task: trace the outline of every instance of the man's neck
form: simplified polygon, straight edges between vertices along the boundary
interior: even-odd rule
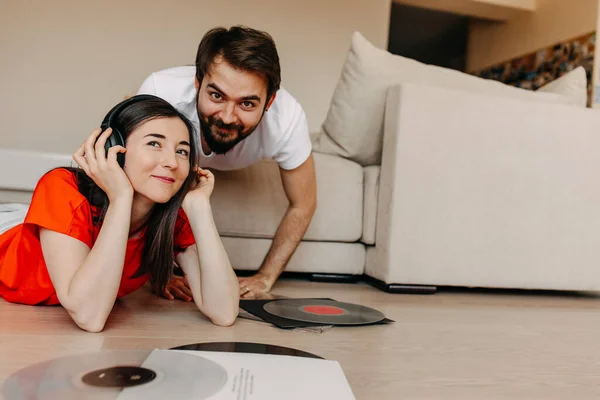
[[[200,133],[201,145],[202,151],[204,155],[210,155],[212,152],[206,141],[203,133],[201,131]]]

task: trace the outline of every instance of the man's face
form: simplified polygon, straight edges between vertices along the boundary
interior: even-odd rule
[[[273,96],[267,104],[267,79],[262,75],[233,68],[221,56],[217,56],[200,84],[196,79],[198,113],[203,136],[209,148],[217,154],[224,154],[253,132],[261,120],[265,110],[269,107],[275,96]]]

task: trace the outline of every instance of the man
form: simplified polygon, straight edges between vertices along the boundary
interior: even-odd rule
[[[298,246],[313,216],[316,206],[316,182],[311,144],[305,114],[299,103],[286,91],[280,87],[280,65],[275,43],[267,33],[245,27],[238,26],[228,29],[216,28],[206,33],[198,47],[195,66],[171,68],[151,74],[143,83],[137,94],[154,94],[167,100],[187,116],[199,129],[202,148],[199,166],[221,170],[242,169],[262,159],[271,158],[277,162],[283,186],[290,204],[278,227],[269,251],[256,275],[239,279],[240,296],[247,298],[269,292]],[[182,278],[174,278],[166,289],[165,297],[191,300],[191,293]]]

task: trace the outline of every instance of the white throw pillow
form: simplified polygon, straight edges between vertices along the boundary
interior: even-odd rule
[[[395,55],[374,46],[359,33],[355,32],[352,38],[352,43],[320,134],[313,143],[314,151],[338,155],[352,160],[364,166],[381,164],[382,141],[385,103],[388,88],[405,82],[438,86],[494,95],[554,103],[561,103],[585,107],[586,85],[585,69],[579,68],[560,78],[563,82],[536,92],[507,85],[497,81],[488,80],[454,70],[425,64],[415,60]]]
[[[568,103],[581,107],[587,107],[588,100],[587,85],[587,75],[585,70],[581,65],[571,71],[539,88],[537,92],[553,93],[561,95],[564,99],[569,99]]]

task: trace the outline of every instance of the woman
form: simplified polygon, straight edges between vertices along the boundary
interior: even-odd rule
[[[26,304],[61,304],[79,327],[92,333],[102,330],[116,299],[136,290],[149,280],[156,294],[162,294],[170,277],[175,259],[184,272],[197,307],[217,325],[230,326],[238,315],[239,285],[214,224],[209,200],[214,184],[213,174],[196,166],[198,144],[191,123],[167,102],[157,97],[144,99],[129,99],[120,112],[113,117],[113,126],[123,136],[126,146],[111,146],[107,153],[104,146],[113,129],[94,130],[72,157],[80,168],[59,168],[46,173],[36,185],[25,221],[0,235],[0,296],[8,301]],[[116,161],[125,153],[123,169]]]

